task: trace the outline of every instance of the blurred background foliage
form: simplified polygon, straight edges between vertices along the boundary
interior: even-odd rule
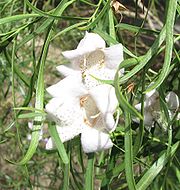
[[[136,184],[143,179],[144,174],[148,171],[151,179],[145,181],[145,186],[141,184],[134,187],[129,184],[124,162],[124,138],[125,134],[123,113],[116,131],[112,136],[115,144],[111,151],[100,152],[95,154],[94,170],[92,171],[94,180],[89,177],[89,180],[93,180],[93,187],[86,186],[87,174],[85,176],[87,164],[90,159],[81,150],[79,137],[65,144],[67,154],[70,159],[70,164],[64,165],[57,151],[45,151],[44,146],[45,142],[40,142],[32,158],[26,163],[22,165],[11,164],[10,161],[16,162],[22,158],[26,153],[30,142],[27,137],[33,131],[28,127],[36,115],[30,108],[34,108],[37,96],[37,81],[39,74],[40,66],[42,63],[43,52],[47,53],[45,57],[44,78],[45,88],[58,81],[61,77],[55,68],[60,64],[68,63],[61,55],[61,51],[77,48],[76,47],[79,41],[83,38],[85,31],[95,32],[102,36],[106,41],[108,46],[118,42],[122,43],[130,52],[125,51],[125,59],[130,58],[131,54],[137,57],[143,56],[150,49],[160,33],[169,16],[167,12],[171,0],[149,0],[145,1],[141,0],[128,0],[112,1],[110,7],[110,1],[102,0],[74,0],[70,1],[50,0],[0,0],[0,6],[0,118],[0,189],[98,189],[107,189],[112,190],[129,189],[176,190],[180,189],[180,154],[179,150],[180,130],[179,131],[180,123],[175,119],[173,124],[172,131],[165,130],[157,123],[154,128],[146,129],[143,135],[143,140],[138,153],[134,155],[133,166],[133,173]],[[144,82],[146,87],[157,77],[163,66],[165,53],[164,49],[157,53],[161,48],[165,48],[167,44],[164,42],[150,58],[146,66],[126,81],[121,84],[124,93],[129,90],[128,97],[129,102],[133,105],[141,99],[142,93],[142,77],[145,76]],[[179,39],[180,31],[180,1],[177,1],[177,9],[174,27],[173,52],[170,69],[168,75],[162,82],[160,86],[161,93],[165,94],[169,91],[174,91],[180,98],[180,43]],[[139,132],[139,125],[132,121],[132,140],[134,145]],[[63,7],[67,2],[70,5],[60,15],[54,11],[59,5]],[[48,53],[43,49],[45,45],[49,31],[51,32]],[[45,121],[44,126],[45,131],[42,137],[46,138],[49,136],[47,123]],[[163,158],[157,164],[158,168],[150,168],[159,158]],[[134,68],[134,64],[126,67],[126,74]],[[165,150],[171,145],[171,155],[165,154]],[[49,97],[45,91],[44,106],[47,102]],[[25,110],[16,110],[12,108],[24,107],[28,109]],[[168,135],[172,132],[171,137]],[[165,156],[161,157],[164,152]]]

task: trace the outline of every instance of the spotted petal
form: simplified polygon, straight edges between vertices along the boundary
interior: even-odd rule
[[[57,125],[56,127],[60,138],[63,143],[72,139],[77,136],[82,132],[83,128],[82,123],[80,123],[79,121],[75,124],[74,122],[74,125],[62,127],[63,126],[59,126]],[[56,146],[55,145],[53,141],[52,138],[49,138],[48,142],[46,144],[46,149],[52,149]]]
[[[111,148],[113,145],[113,144],[109,136],[109,134],[99,131],[94,128],[88,127],[85,128],[87,129],[84,129],[81,135],[81,142],[83,150],[87,153],[100,151],[103,150]]]
[[[67,99],[67,101],[62,101],[62,100],[58,98],[54,98],[50,100],[50,101],[46,106],[46,111],[48,112],[49,116],[52,120],[56,122],[57,126],[57,130],[62,141],[63,142],[67,141],[73,138],[79,134],[80,134],[82,130],[82,126],[84,125],[83,120],[83,113],[81,108],[80,107],[79,102],[79,98],[73,97],[69,98],[71,99]],[[46,146],[47,149],[50,149],[54,147],[54,144],[51,138],[50,138],[47,143]]]
[[[45,108],[51,119],[52,118],[59,126],[63,127],[66,127],[79,124],[78,121],[80,122],[83,121],[83,115],[81,107],[80,108],[79,98],[74,97],[70,97],[72,98],[69,98],[65,101],[59,98],[52,98],[46,106],[46,108]]]

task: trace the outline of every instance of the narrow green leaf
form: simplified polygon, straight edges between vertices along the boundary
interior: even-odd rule
[[[52,125],[49,125],[49,130],[50,134],[54,141],[58,150],[60,156],[64,164],[68,164],[69,163],[69,159],[64,146],[61,140],[57,131],[56,127]]]
[[[105,5],[96,18],[92,21],[86,26],[82,27],[79,28],[82,30],[88,30],[94,27],[95,27],[98,22],[102,17],[108,9],[110,5],[110,0],[108,0]]]
[[[105,178],[108,179],[112,178],[113,175],[114,177],[118,176],[120,173],[121,172],[125,169],[125,164],[123,161],[122,163],[117,165],[116,167],[109,171],[104,174],[100,175],[100,177],[99,178],[104,180]]]
[[[130,190],[134,190],[136,189],[134,177],[133,172],[134,174],[133,169],[133,152],[132,143],[132,139],[131,124],[130,115],[125,109],[125,138],[124,136],[125,140],[125,165],[126,181],[127,179],[128,186]]]
[[[94,165],[95,157],[94,153],[90,153],[89,155],[88,153],[88,160],[85,176],[85,188],[83,189],[88,190],[94,190],[94,181],[93,183],[94,179],[93,181],[94,175]]]
[[[70,26],[59,32],[54,36],[53,36],[51,40],[53,40],[57,37],[66,33],[67,32],[68,32],[73,29],[76,28],[77,28],[82,25],[86,24],[88,22],[83,21],[85,22],[75,23],[75,24]]]
[[[174,42],[173,37],[173,33],[175,17],[176,14],[177,0],[173,0],[169,1],[167,16],[166,23],[166,42],[165,57],[163,67],[161,73],[159,75],[157,80],[151,85],[150,86],[144,93],[148,92],[160,86],[164,80],[167,76],[169,72],[171,62],[173,47]]]
[[[118,74],[120,69],[118,67],[118,69],[115,75],[114,84],[116,96],[118,100],[120,106],[125,110],[135,116],[140,117],[138,118],[143,119],[142,115],[131,105],[129,103],[123,95],[120,89],[119,82],[119,74]]]
[[[49,31],[47,32],[47,36],[45,40],[44,47],[43,45],[42,52],[40,62],[40,67],[38,75],[37,85],[36,92],[36,97],[35,108],[38,109],[43,110],[44,94],[44,67],[47,54],[50,41],[51,34],[51,29],[52,25],[49,27]],[[35,121],[33,127],[32,138],[28,149],[25,156],[24,157],[18,164],[23,165],[27,163],[31,158],[35,152],[39,142],[40,131],[42,127],[43,123],[43,118],[42,116],[38,116],[33,120]],[[39,111],[36,111],[36,113],[39,113]]]
[[[144,120],[140,120],[139,126],[139,130],[137,136],[136,136],[133,150],[134,154],[133,152],[134,158],[137,155],[141,147],[143,141],[144,131]],[[144,118],[144,106],[145,94],[143,94],[143,93],[145,89],[145,77],[146,69],[144,68],[142,75],[142,89],[141,93],[142,91],[141,102],[141,114]]]
[[[119,154],[118,150],[117,152],[117,147],[115,146],[113,146],[110,152],[110,153],[107,163],[106,172],[104,173],[108,174],[108,172],[113,170],[116,166],[116,160]],[[105,189],[108,189],[111,183],[111,182],[115,176],[113,175],[106,175],[106,177],[104,177],[101,183],[101,188],[103,189],[107,188]],[[105,154],[104,150],[101,154],[98,164],[99,166],[103,161],[104,163],[104,157],[105,155],[104,152]]]
[[[109,46],[112,44],[118,44],[119,42],[108,34],[102,31],[97,28],[96,27],[93,31],[98,34],[106,41]],[[128,55],[131,57],[136,58],[138,58],[136,56],[125,47],[123,47],[123,51]]]
[[[21,72],[17,65],[14,65],[14,71],[21,80],[22,81],[29,87],[30,86],[30,82],[26,75]],[[9,54],[6,50],[5,52],[4,50],[5,56],[7,60],[8,65],[11,67],[12,64],[11,61]]]
[[[93,31],[101,36],[107,43],[109,46],[112,42],[112,44],[118,44],[119,42],[115,39],[112,37],[107,33],[101,30],[96,27],[97,28],[93,29]]]
[[[49,18],[45,20],[35,31],[24,38],[21,42],[21,43],[18,44],[17,49],[18,49],[24,45],[26,43],[32,39],[39,34],[45,31],[47,28],[54,20],[53,18]],[[69,0],[62,0],[59,4],[54,11],[54,13],[52,14],[57,15],[61,15],[66,8],[74,2],[74,0],[67,2]]]
[[[21,15],[16,15],[3,18],[0,19],[0,26],[2,24],[6,24],[10,22],[13,22],[21,20],[30,18],[35,17],[39,17],[39,15],[37,14],[23,14]]]
[[[170,153],[170,157],[169,155],[168,157],[166,151],[151,167],[143,176],[137,184],[136,188],[139,190],[143,190],[147,189],[150,184],[152,183],[155,178],[161,171],[165,165],[166,165],[170,158],[172,158],[178,148],[180,144],[180,142],[175,143],[172,147]]]
[[[166,36],[165,33],[166,35],[166,27],[164,26],[160,33],[158,37],[153,44],[146,54],[146,55],[143,56],[138,65],[137,65],[129,72],[122,77],[120,79],[120,83],[122,83],[126,81],[133,76],[143,68],[149,61],[152,57],[154,55],[157,53],[159,48],[163,42]]]
[[[27,113],[18,115],[18,119],[32,118],[39,117],[43,117],[46,115],[42,113],[37,113],[33,112],[35,113]]]
[[[62,190],[69,190],[69,186],[70,174],[70,162],[67,163],[69,164],[65,164],[64,172],[63,179],[63,185]],[[68,153],[67,152],[68,158],[69,161],[70,159],[70,142],[68,142],[67,147],[67,151]]]
[[[74,155],[71,154],[70,157],[70,170],[74,183],[75,184],[77,189],[82,190],[83,190],[84,183],[82,187],[82,185],[81,182],[80,184],[78,179],[76,179],[80,176],[77,176],[77,172],[74,170],[73,165],[73,159]]]
[[[113,12],[111,8],[109,10],[109,16],[108,14],[109,18],[109,34],[112,38],[116,40],[116,36],[114,24]],[[110,44],[110,45],[114,45],[112,44],[114,43]]]
[[[141,57],[133,58],[135,57],[123,60],[124,61],[120,63],[122,64],[119,65],[120,70],[122,68],[126,68],[139,64],[141,60],[143,57],[144,56],[139,56]]]
[[[51,11],[55,11],[54,10],[48,11],[50,12],[45,12],[39,9],[34,6],[27,0],[25,0],[26,4],[36,13],[43,17],[49,17],[55,19],[59,19],[63,18],[68,20],[69,19],[76,19],[83,20],[87,20],[88,18],[78,17],[74,17],[70,16],[72,17],[65,16],[61,16],[53,14],[53,12]],[[73,0],[69,3],[71,4],[76,1],[74,0]]]
[[[20,26],[16,29],[9,32],[4,33],[0,34],[1,37],[2,35],[2,38],[0,38],[0,52],[3,52],[1,51],[6,50],[6,48],[10,43],[14,37],[20,33],[20,32],[26,28],[27,28],[38,21],[39,20],[41,19],[39,18],[34,19],[32,22],[27,23],[29,24],[24,24],[21,26]]]
[[[43,110],[32,107],[19,107],[15,108],[12,109],[16,110],[20,110],[31,111],[39,111],[37,112],[45,113]]]
[[[143,33],[150,34],[154,33],[155,34],[159,34],[159,31],[152,30],[148,29],[146,29],[136,26],[124,23],[121,23],[117,25],[114,27],[118,27],[120,30],[127,30],[135,33],[139,32],[139,31]]]
[[[91,2],[84,0],[79,0],[82,2],[91,6],[96,7],[98,6],[96,4],[92,4]]]
[[[41,10],[32,5],[28,0],[25,0],[25,3],[36,13],[41,16],[50,17],[51,17],[55,19],[56,18],[61,18],[59,16],[51,14],[44,12]]]

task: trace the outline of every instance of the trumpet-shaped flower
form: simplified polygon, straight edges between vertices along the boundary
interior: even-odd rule
[[[105,42],[98,34],[85,32],[86,33],[85,37],[81,40],[79,44],[75,50],[66,51],[62,52],[63,56],[69,60],[72,63],[67,66],[61,65],[57,67],[60,73],[66,76],[77,73],[80,73],[83,79],[83,84],[87,87],[85,88],[89,89],[100,84],[99,80],[94,79],[97,78],[103,80],[113,80],[114,78],[115,73],[119,64],[123,61],[123,46],[120,44],[114,45],[110,47],[106,48],[105,43]],[[123,73],[123,69],[121,69],[120,73]]]
[[[152,92],[147,93],[145,97],[144,108],[144,123],[145,125],[150,127],[153,126],[154,122],[156,121],[162,124],[163,126],[164,121],[160,121],[163,120],[160,118],[161,114],[160,105],[159,93],[155,90],[150,91]],[[179,106],[179,101],[178,96],[172,91],[168,93],[165,99],[167,103],[168,107],[169,115],[171,118],[177,110]],[[135,108],[140,111],[141,109],[141,103],[140,103],[136,105],[135,104]],[[138,122],[140,121],[136,120],[134,121]]]
[[[62,141],[63,142],[73,139],[77,135],[81,134],[81,141],[84,152],[88,153],[98,151],[112,147],[112,142],[109,136],[109,132],[113,131],[116,125],[113,117],[116,107],[118,103],[115,94],[114,88],[110,85],[104,84],[97,86],[87,91],[82,84],[81,77],[78,77],[78,75],[70,75],[56,84],[48,88],[47,90],[53,97],[50,101],[46,106],[46,110],[51,118],[56,122],[57,126],[57,130]],[[53,148],[53,143],[51,137],[46,145],[47,150]]]
[[[116,125],[113,116],[118,102],[115,95],[115,90],[111,85],[103,84],[98,80],[94,79],[97,78],[104,80],[113,80],[116,71],[123,58],[123,48],[121,44],[114,45],[108,48],[105,47],[105,42],[99,35],[92,33],[86,33],[85,37],[80,42],[75,50],[66,51],[61,54],[71,62],[68,66],[62,65],[57,67],[58,70],[65,78],[56,84],[46,89],[53,98],[50,101],[46,106],[46,110],[51,118],[57,123],[57,130],[62,141],[63,142],[73,139],[77,135],[81,134],[81,142],[84,151],[88,153],[110,148],[113,144],[109,136],[109,133],[115,130]],[[50,138],[46,146],[47,150],[53,148],[53,140]],[[123,69],[119,72],[123,73]]]

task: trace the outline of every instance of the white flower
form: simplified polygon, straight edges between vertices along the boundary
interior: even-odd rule
[[[171,91],[171,92],[168,93],[165,99],[167,103],[170,110],[174,112],[179,108],[179,99],[177,95],[175,93]]]
[[[94,78],[97,78],[103,80],[113,80],[117,69],[123,58],[123,48],[121,44],[114,45],[108,48],[105,47],[105,42],[99,35],[92,33],[86,33],[85,37],[80,42],[77,49],[63,52],[64,57],[72,62],[67,66],[61,65],[57,67],[58,70],[65,78],[56,84],[46,89],[53,98],[46,106],[46,110],[51,118],[57,123],[57,130],[62,141],[63,142],[73,139],[77,135],[81,134],[81,141],[83,149],[86,153],[99,151],[105,149],[107,149],[113,146],[113,144],[109,136],[109,133],[115,130],[116,124],[113,115],[118,104],[115,94],[115,90],[111,85],[103,84]],[[50,138],[46,146],[47,150],[53,148],[53,142]],[[123,69],[119,72],[123,73]]]
[[[86,33],[85,37],[81,40],[79,44],[75,50],[73,50],[62,52],[63,56],[69,60],[72,63],[67,66],[61,65],[57,67],[60,73],[66,76],[77,73],[81,73],[83,80],[83,84],[85,85],[87,89],[89,89],[100,84],[99,80],[94,79],[97,78],[103,80],[113,80],[117,69],[119,65],[123,60],[123,48],[122,44],[120,44],[114,45],[106,49],[105,42],[98,34],[85,32]],[[123,73],[124,69],[121,69],[120,73]]]
[[[118,103],[115,94],[114,88],[110,85],[104,84],[100,85],[88,90],[83,86],[81,75],[76,74],[74,75],[70,75],[65,78],[58,83],[48,88],[47,90],[53,97],[50,101],[46,106],[46,110],[51,118],[56,122],[57,126],[57,130],[62,141],[63,142],[73,139],[77,135],[81,134],[81,141],[84,152],[88,153],[90,152],[94,152],[109,148],[113,146],[113,144],[109,136],[109,132],[112,132],[115,128],[116,125],[113,117],[116,107]],[[53,143],[51,137],[46,145],[47,150],[53,148]]]
[[[151,90],[153,91],[148,92],[145,97],[144,108],[144,123],[145,125],[150,127],[153,126],[154,122],[156,121],[162,124],[162,125],[166,122],[162,120],[161,115],[160,105],[159,94],[156,90]],[[178,96],[172,91],[168,93],[165,99],[167,103],[168,107],[168,110],[170,118],[172,118],[172,117],[177,110],[179,106],[179,101]],[[141,110],[141,103],[140,103],[136,105],[135,104],[135,108],[139,111]],[[139,120],[135,119],[136,122],[139,122]]]

